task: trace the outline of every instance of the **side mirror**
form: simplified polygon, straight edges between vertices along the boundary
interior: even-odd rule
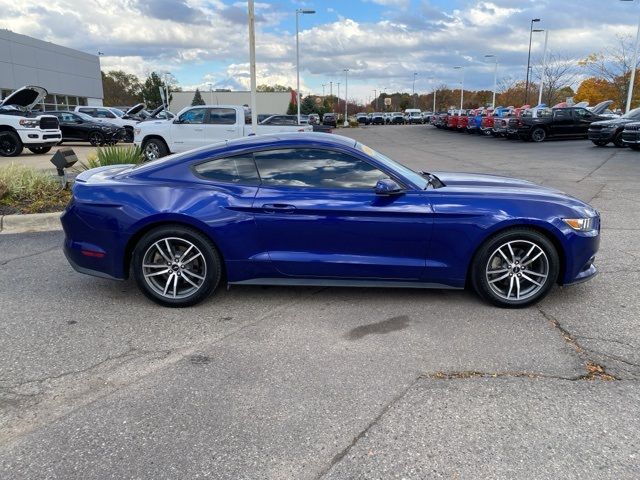
[[[183,122],[179,119],[179,118],[175,118],[173,121],[174,124],[179,124]]]
[[[382,179],[377,182],[374,188],[375,195],[385,195],[383,196],[395,195],[403,193],[403,189],[393,180],[389,178],[385,178],[387,179]]]
[[[84,123],[84,121],[80,119],[79,119],[75,121],[76,124],[80,124]]]

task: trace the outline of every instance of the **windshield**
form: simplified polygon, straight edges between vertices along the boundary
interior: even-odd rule
[[[636,109],[631,110],[627,113],[622,116],[621,118],[632,119],[640,119],[640,108],[636,108]]]
[[[80,112],[74,112],[75,115],[81,118],[86,121],[96,122],[95,121],[97,120],[95,118],[90,116],[90,115]]]
[[[398,172],[422,189],[426,189],[428,185],[428,181],[423,176],[407,167],[393,160],[365,145],[358,142],[356,146],[357,149],[390,169]]]
[[[123,115],[126,113],[121,110],[116,108],[115,108],[109,108],[110,111],[119,117],[125,116]]]

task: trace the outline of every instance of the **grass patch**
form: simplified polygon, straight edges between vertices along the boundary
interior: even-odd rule
[[[0,167],[0,214],[4,215],[8,214],[23,213],[21,214],[52,212],[63,210],[70,198],[71,192],[67,190],[63,190],[57,177],[34,168],[12,164]]]
[[[144,160],[143,152],[139,147],[133,146],[124,147],[116,146],[98,147],[96,153],[89,156],[86,162],[79,162],[78,169],[82,171],[103,166],[117,165],[136,164],[142,163]]]

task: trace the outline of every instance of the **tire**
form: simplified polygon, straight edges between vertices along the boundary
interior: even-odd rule
[[[218,286],[222,277],[221,259],[213,243],[203,234],[192,228],[175,225],[166,225],[150,231],[141,238],[135,247],[132,257],[132,269],[136,283],[145,296],[161,305],[174,308],[192,306],[206,299]]]
[[[0,131],[0,157],[12,157],[20,155],[22,152],[24,147],[18,134],[12,131]]]
[[[92,146],[96,147],[104,145],[105,141],[105,136],[101,132],[96,130],[97,131],[93,131],[89,132],[88,137],[87,136],[89,142]]]
[[[165,156],[169,153],[168,149],[166,145],[162,139],[153,138],[144,142],[142,149],[144,156],[147,161],[152,161]]]
[[[640,145],[636,144],[629,144],[629,148],[635,151],[640,151]]]
[[[547,138],[547,134],[545,129],[541,127],[535,127],[531,132],[530,136],[532,141],[538,143],[542,142]]]
[[[32,153],[37,154],[45,154],[49,152],[52,148],[53,147],[28,147],[28,148]]]
[[[503,231],[490,238],[483,244],[474,257],[471,270],[471,280],[474,290],[486,301],[501,308],[524,308],[537,302],[546,296],[556,282],[560,271],[560,262],[558,253],[552,242],[544,235],[536,230],[522,227]]]
[[[132,128],[125,128],[125,134],[123,140],[124,143],[132,143],[134,140],[134,133]]]
[[[617,148],[621,148],[625,147],[625,144],[622,139],[622,132],[619,132],[614,136],[613,143]]]
[[[592,142],[595,146],[600,147],[604,147],[610,142],[606,141],[600,141],[592,140]]]

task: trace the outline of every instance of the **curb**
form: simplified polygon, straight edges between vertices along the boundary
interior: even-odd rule
[[[60,222],[60,217],[63,212],[54,212],[50,213],[26,214],[5,215],[0,217],[0,234],[12,234],[38,232],[54,231],[58,231],[62,230],[62,226]]]

